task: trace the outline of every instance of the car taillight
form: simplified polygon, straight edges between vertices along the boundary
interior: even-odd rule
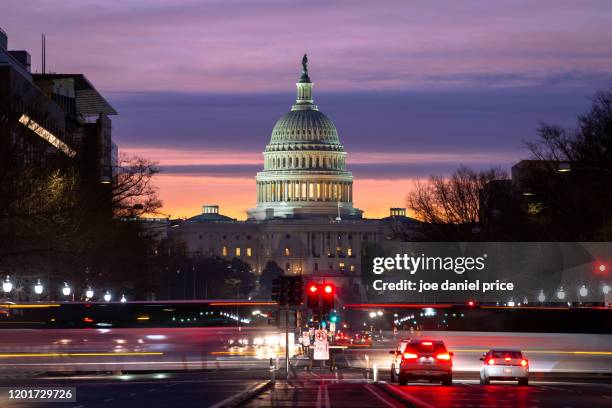
[[[528,365],[528,361],[524,359],[522,359],[520,363],[522,365],[520,366],[526,367]]]
[[[425,341],[425,342],[420,343],[425,346],[431,346],[432,344],[432,342]]]
[[[443,354],[439,354],[435,357],[439,360],[443,360],[447,361],[452,359],[451,358],[450,354],[446,353],[441,353]]]
[[[488,365],[493,365],[495,364],[495,360],[492,358],[487,361]]]
[[[506,357],[504,360],[508,362],[512,360],[511,359],[510,357]]]
[[[414,359],[418,358],[418,355],[413,353],[404,353],[403,356],[404,359]]]

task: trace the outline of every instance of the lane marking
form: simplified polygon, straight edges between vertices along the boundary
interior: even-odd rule
[[[250,392],[267,383],[266,382],[262,383],[256,384],[246,388],[239,392],[230,396],[227,398],[215,404],[210,406],[210,408],[219,408],[224,406],[229,405],[230,402],[235,401],[236,401],[244,395],[245,395]]]
[[[399,386],[389,385],[390,388],[395,392],[400,394],[404,398],[413,404],[416,405],[421,408],[436,408],[435,406],[428,403],[418,398],[399,388]]]
[[[397,408],[397,406],[386,399],[374,389],[374,387],[370,384],[366,384],[365,386],[366,390],[367,390],[371,393],[379,400],[384,403],[387,407]]]
[[[321,408],[322,392],[322,384],[324,383],[320,383],[318,388],[317,395],[316,407],[319,408]]]
[[[323,383],[324,393],[324,398],[325,406],[326,408],[330,408],[330,401],[329,392],[327,384]]]

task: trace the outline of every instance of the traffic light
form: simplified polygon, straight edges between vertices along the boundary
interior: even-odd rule
[[[323,310],[330,310],[334,309],[334,305],[335,287],[332,283],[327,283],[322,285],[323,291],[322,297],[323,301]]]
[[[306,291],[307,293],[307,307],[313,309],[318,309],[320,301],[320,294],[319,285],[313,282],[312,282],[307,285]]]
[[[278,301],[279,305],[286,306],[284,305],[294,306],[301,305],[303,300],[303,281],[301,276],[282,276],[272,280],[272,300]]]
[[[302,304],[303,300],[303,281],[301,276],[287,276],[286,295],[287,305],[297,306]]]
[[[466,305],[470,308],[474,308],[476,305],[476,301],[473,299],[468,299],[466,303]]]

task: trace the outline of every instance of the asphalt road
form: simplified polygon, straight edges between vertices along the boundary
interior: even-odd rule
[[[403,333],[394,338],[387,332],[385,340],[369,348],[351,348],[337,354],[338,372],[318,368],[306,371],[307,361],[301,357],[293,360],[295,378],[288,382],[278,381],[276,386],[249,402],[250,406],[356,407],[393,407],[402,406],[467,408],[471,407],[592,408],[612,406],[612,346],[612,335],[594,336],[567,334],[432,332],[428,333]],[[270,354],[283,354],[279,346],[253,346],[254,340],[278,339],[278,334],[267,330],[239,330],[235,328],[188,329],[36,330],[2,330],[0,345],[0,386],[73,386],[77,388],[77,402],[64,404],[18,403],[0,395],[0,407],[68,406],[73,408],[122,407],[186,407],[223,406],[269,378],[268,359]],[[410,384],[404,387],[383,383],[389,379],[389,350],[394,349],[398,340],[408,337],[443,339],[454,353],[454,386],[446,387],[425,383]],[[478,359],[483,351],[493,346],[522,348],[529,359],[532,375],[528,388],[506,383],[481,386],[477,382]],[[373,363],[379,367],[379,384],[371,383]],[[236,345],[238,339],[248,340],[248,346]]]
[[[280,373],[275,387],[265,391],[239,406],[262,407],[345,407],[349,408],[370,407],[469,408],[589,408],[610,407],[612,403],[612,385],[601,379],[596,381],[591,379],[575,380],[544,379],[532,380],[529,386],[519,386],[513,383],[497,383],[482,387],[469,374],[456,375],[452,388],[424,382],[400,386],[383,381],[374,384],[363,369],[342,367],[336,372],[318,368],[308,371],[298,366],[289,382],[284,382]],[[21,403],[9,400],[5,392],[0,398],[0,406],[4,408],[55,407],[87,408],[144,407],[209,407],[236,406],[233,401],[255,387],[265,382],[269,374],[266,370],[245,368],[238,370],[207,370],[198,372],[107,375],[44,376],[35,379],[7,380],[0,381],[0,387],[76,387],[77,401],[72,403]],[[381,378],[389,374],[382,372]]]
[[[81,375],[66,377],[48,377],[24,380],[5,380],[0,382],[0,387],[76,387],[76,402],[66,403],[17,402],[8,398],[6,392],[0,397],[0,408],[60,407],[85,408],[145,407],[150,408],[169,408],[222,406],[228,401],[262,382],[262,376],[268,374],[261,370],[254,373],[247,370],[230,370],[218,371],[212,370],[198,373],[168,373],[101,376],[97,375]]]

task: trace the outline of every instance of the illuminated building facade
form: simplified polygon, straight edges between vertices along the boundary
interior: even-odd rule
[[[363,294],[361,281],[362,257],[392,237],[394,229],[399,223],[417,225],[416,221],[405,216],[405,209],[394,208],[390,216],[383,219],[366,219],[362,217],[362,211],[353,207],[353,178],[346,168],[346,154],[339,140],[337,130],[333,122],[314,105],[306,57],[303,61],[302,75],[297,85],[297,99],[291,110],[279,119],[273,129],[271,139],[264,152],[264,168],[256,176],[257,190],[256,207],[249,210],[247,221],[239,221],[220,214],[217,205],[205,205],[200,215],[179,222],[178,227],[168,229],[168,234],[184,244],[190,255],[208,257],[237,258],[249,264],[255,273],[261,273],[268,262],[274,262],[288,274],[309,276],[335,282],[345,299],[360,298]]]
[[[291,110],[279,119],[272,130],[271,139],[264,152],[264,169],[257,174],[257,207],[249,211],[249,218],[260,220],[276,218],[298,218],[315,216],[353,218],[361,218],[362,211],[354,208],[352,203],[353,189],[353,176],[346,168],[346,154],[340,142],[337,129],[332,121],[314,105],[313,94],[313,85],[308,74],[307,57],[304,54],[302,74],[297,84],[297,99]]]

